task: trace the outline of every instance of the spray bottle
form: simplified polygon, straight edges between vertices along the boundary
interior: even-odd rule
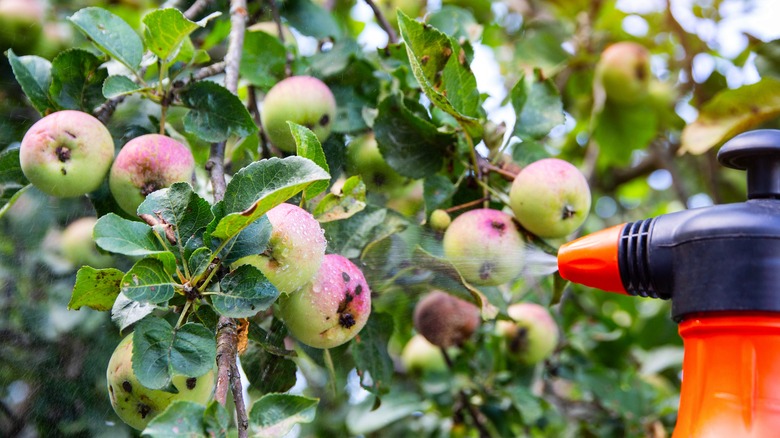
[[[756,130],[739,135],[726,143],[717,154],[721,165],[747,171],[748,201],[683,211],[613,227],[580,238],[561,247],[558,256],[559,273],[570,281],[612,292],[672,300],[672,319],[679,323],[679,332],[684,344],[684,355],[680,405],[673,437],[780,437],[780,130]]]

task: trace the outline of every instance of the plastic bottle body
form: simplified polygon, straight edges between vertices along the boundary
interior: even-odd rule
[[[723,314],[719,313],[691,317],[682,322],[679,327],[685,350],[680,406],[673,438],[695,437],[700,438],[780,437],[780,314],[774,313]]]

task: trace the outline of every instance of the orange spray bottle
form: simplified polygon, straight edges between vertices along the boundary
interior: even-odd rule
[[[606,229],[568,243],[559,249],[558,264],[561,275],[570,281],[612,292],[672,300],[672,319],[679,323],[679,331],[684,343],[683,373],[678,418],[673,437],[780,437],[780,130],[755,130],[735,137],[721,148],[717,157],[722,165],[747,171],[748,201],[678,212]]]

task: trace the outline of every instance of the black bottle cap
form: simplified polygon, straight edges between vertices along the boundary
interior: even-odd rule
[[[780,199],[780,130],[767,129],[746,132],[737,136],[725,143],[718,153],[718,159],[723,166],[746,171],[748,184],[748,199],[754,199],[767,198]]]

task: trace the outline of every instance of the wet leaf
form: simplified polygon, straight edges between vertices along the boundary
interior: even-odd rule
[[[233,318],[239,318],[250,317],[261,311],[265,310],[272,305],[279,296],[279,292],[258,269],[251,265],[242,265],[232,271],[220,281],[221,292],[212,296],[212,304],[219,314]]]
[[[292,122],[287,121],[289,127],[290,127],[293,138],[296,144],[296,154],[301,157],[311,160],[325,171],[329,173],[329,167],[321,144],[317,137],[310,129]],[[330,180],[321,180],[312,183],[304,189],[304,196],[309,199],[313,198],[327,189]]]

